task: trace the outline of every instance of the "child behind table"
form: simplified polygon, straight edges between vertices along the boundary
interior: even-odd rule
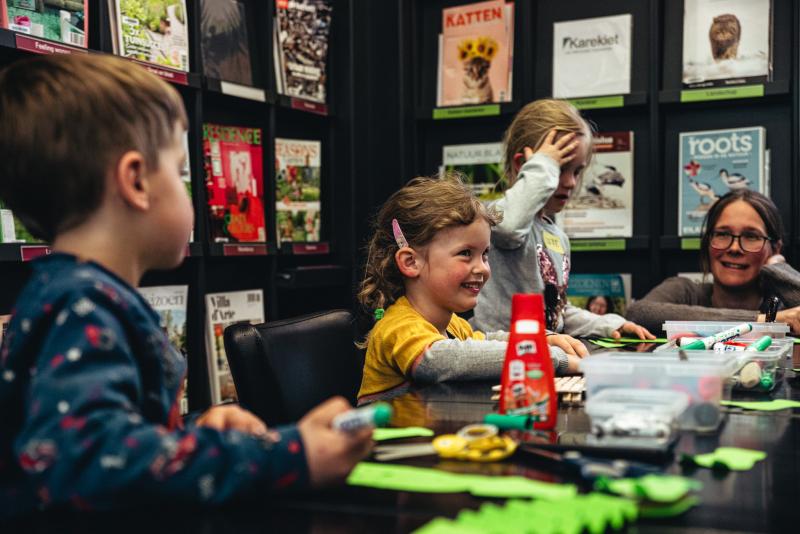
[[[499,219],[478,200],[457,176],[448,175],[441,178],[415,178],[389,198],[376,217],[373,236],[369,243],[365,274],[358,297],[366,310],[377,310],[376,323],[367,338],[367,352],[358,403],[391,396],[403,391],[412,383],[430,383],[451,380],[500,379],[508,335],[504,332],[485,333],[473,330],[467,321],[455,314],[470,311],[475,305],[481,290],[491,274],[488,262],[490,231]],[[550,347],[556,370],[575,370],[578,360],[555,347]],[[502,305],[510,307],[510,300]]]
[[[213,407],[185,428],[177,410],[186,365],[159,327],[158,316],[134,288],[146,270],[175,268],[182,260],[193,222],[192,206],[179,175],[186,156],[181,141],[188,122],[179,93],[135,64],[110,56],[76,54],[47,56],[18,62],[0,72],[0,196],[36,236],[52,243],[53,255],[32,262],[32,276],[20,293],[0,353],[0,519],[54,508],[103,509],[171,503],[219,503],[245,494],[258,495],[286,488],[297,488],[342,478],[367,451],[371,442],[369,429],[349,436],[329,428],[332,417],[348,408],[344,399],[333,399],[314,410],[296,425],[270,430],[253,414],[232,405]]]

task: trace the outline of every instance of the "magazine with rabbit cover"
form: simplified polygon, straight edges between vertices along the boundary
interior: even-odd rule
[[[570,238],[616,238],[633,237],[633,185],[634,153],[633,148],[634,134],[631,130],[618,132],[598,132],[594,134],[593,157],[583,176],[578,188],[574,191],[563,213],[563,227]]]
[[[772,0],[685,0],[683,28],[683,65],[682,80],[684,88],[697,88],[759,83],[770,81],[772,74]]]
[[[554,98],[572,98],[596,96],[629,94],[631,79],[631,40],[633,24],[631,14],[620,15],[556,22],[553,27],[553,44],[552,89]]]
[[[766,130],[762,127],[740,128],[680,133],[678,221],[679,225],[678,232],[680,236],[700,236],[703,221],[709,209],[718,198],[727,193],[739,189],[749,189],[765,194],[766,189],[765,168],[765,152]]]
[[[27,0],[0,0],[0,12],[2,16],[0,26],[23,34],[46,39],[77,47],[87,48],[88,20],[89,15],[88,0],[61,0],[57,1]]]
[[[276,225],[278,242],[319,242],[321,230],[321,199],[320,194],[321,172],[321,141],[275,138],[275,159]]]
[[[439,91],[437,105],[442,106],[468,105],[507,102],[511,100],[511,63],[513,43],[513,10],[502,0],[494,0],[442,9],[442,30],[439,71]]]

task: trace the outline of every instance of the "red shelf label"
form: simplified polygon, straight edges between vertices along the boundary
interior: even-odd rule
[[[296,243],[292,244],[292,253],[296,255],[328,254],[330,250],[328,242],[322,242],[318,243]]]
[[[328,115],[328,106],[325,104],[314,102],[296,98],[291,98],[291,108],[298,110],[305,111],[321,115]]]
[[[16,47],[19,49],[40,54],[60,54],[87,53],[86,49],[80,49],[56,43],[27,36],[28,35],[17,34],[15,37]]]
[[[262,256],[268,254],[267,245],[265,244],[254,244],[250,245],[238,244],[225,244],[223,247],[223,256]]]
[[[181,85],[189,85],[188,76],[187,72],[178,71],[162,67],[148,63],[136,60],[134,61],[144,67],[149,72],[169,82]]]
[[[46,245],[30,245],[28,246],[24,245],[20,247],[20,254],[22,262],[30,261],[39,257],[51,254],[51,248]]]

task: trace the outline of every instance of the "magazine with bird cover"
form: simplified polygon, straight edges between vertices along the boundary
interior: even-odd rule
[[[207,77],[248,86],[253,86],[253,69],[248,28],[247,5],[242,0],[200,0],[201,47],[204,73]]]
[[[513,6],[509,6],[502,0],[482,2],[442,9],[442,31],[439,51],[440,55],[437,106],[447,106],[507,102],[511,100],[511,76],[513,52]]]
[[[204,170],[209,214],[209,230],[211,241],[219,243],[254,242],[266,242],[266,232],[264,208],[262,129],[203,123]]]
[[[458,172],[480,200],[486,202],[500,198],[507,187],[507,181],[504,175],[502,160],[502,143],[482,143],[478,144],[448,145],[443,146],[442,165],[439,172]]]
[[[679,139],[679,195],[678,206],[679,236],[699,236],[704,217],[713,203],[724,194],[732,190],[748,188],[764,194],[766,190],[765,167],[765,152],[766,130],[762,127],[741,128],[680,133]]]
[[[110,9],[114,53],[126,57],[185,72],[189,72],[189,44],[187,22],[186,0],[108,0]]]
[[[685,88],[697,88],[767,82],[772,77],[772,0],[685,0],[684,7],[683,50],[683,66],[682,81]]]
[[[563,227],[570,238],[580,238],[632,237],[633,233],[633,179],[634,157],[634,135],[632,131],[594,133],[592,161],[583,176],[580,186],[569,201],[563,213]]]
[[[329,38],[333,7],[331,0],[276,0],[276,31],[278,71],[278,91],[282,94],[321,103],[326,103],[327,65]]]
[[[595,96],[629,94],[631,79],[631,41],[633,22],[631,13],[618,15],[553,23],[553,43],[552,90],[554,98],[573,98]]]
[[[246,322],[253,324],[263,323],[265,321],[263,292],[261,289],[206,294],[206,342],[210,385],[212,402],[216,404],[227,402],[234,402],[238,399],[225,350],[223,335],[225,328],[235,323]]]
[[[568,300],[571,305],[591,311],[603,316],[607,313],[624,314],[630,301],[631,291],[631,274],[627,273],[601,274],[580,274],[572,273],[569,278],[569,285],[567,291]]]
[[[2,17],[0,24],[5,28],[34,37],[39,37],[78,47],[87,48],[88,22],[89,15],[88,0],[0,0],[0,10]]]
[[[162,286],[142,287],[138,288],[140,293],[159,316],[160,327],[167,336],[172,347],[177,350],[185,360],[187,356],[187,309],[188,285],[175,285],[173,286]],[[182,415],[188,413],[188,398],[187,381],[185,377],[180,398],[180,411]]]
[[[320,141],[275,138],[276,203],[276,224],[279,243],[288,242],[320,242],[321,210],[320,190],[321,176],[321,145]]]

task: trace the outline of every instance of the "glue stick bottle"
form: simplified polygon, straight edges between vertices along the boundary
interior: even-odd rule
[[[557,417],[557,399],[554,380],[554,373],[546,338],[543,299],[542,294],[515,294],[512,299],[512,307],[510,331],[501,381],[501,393],[499,410],[501,414],[526,414],[532,417],[536,429],[554,429]]]

